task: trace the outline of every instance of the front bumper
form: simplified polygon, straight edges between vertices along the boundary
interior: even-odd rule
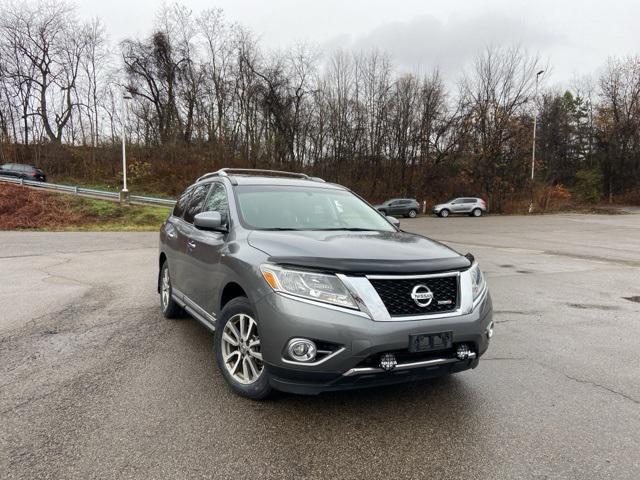
[[[323,391],[340,390],[392,384],[423,379],[457,372],[476,367],[479,358],[488,348],[489,340],[487,330],[492,322],[492,303],[488,290],[484,297],[470,313],[453,317],[400,321],[375,321],[357,314],[328,308],[287,297],[275,293],[267,295],[255,305],[260,323],[261,348],[264,361],[269,372],[272,386],[279,390],[307,394],[316,394]],[[439,352],[432,355],[433,359],[449,359],[442,363],[434,362],[415,368],[379,372],[348,374],[352,369],[360,367],[374,356],[387,352],[402,352],[408,349],[409,335],[437,333],[446,331],[453,332],[453,344],[467,343],[476,354],[475,359],[461,360],[454,359],[452,352]],[[288,341],[295,336],[340,345],[341,349],[323,361],[312,364],[291,363],[284,357],[284,348]]]

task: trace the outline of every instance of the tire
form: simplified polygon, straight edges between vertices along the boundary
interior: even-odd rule
[[[384,210],[378,210],[383,216],[387,216],[387,212]]]
[[[408,216],[410,218],[416,218],[417,214],[417,211],[415,209],[411,209],[410,211],[409,209]]]
[[[162,313],[165,318],[173,319],[178,318],[182,315],[182,308],[172,299],[172,290],[170,274],[168,263],[166,260],[162,265],[160,273],[160,281],[159,285],[160,291],[160,301]]]
[[[234,392],[239,395],[254,400],[261,400],[267,397],[272,392],[266,367],[262,361],[257,317],[252,305],[246,297],[236,297],[227,303],[223,309],[217,322],[214,338],[214,349],[218,367],[225,380]],[[235,341],[238,345],[233,345]]]
[[[445,218],[449,216],[450,212],[448,209],[444,209],[439,212],[439,216],[442,218]]]
[[[481,209],[480,208],[476,208],[471,212],[471,216],[475,217],[479,217],[482,216],[483,213]]]

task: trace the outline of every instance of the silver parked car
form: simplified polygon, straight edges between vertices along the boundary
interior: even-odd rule
[[[433,213],[441,217],[447,217],[451,214],[464,214],[476,217],[479,217],[488,212],[487,204],[483,199],[472,197],[459,197],[442,204],[435,205],[432,210]]]
[[[225,169],[205,175],[184,191],[160,231],[158,292],[164,317],[174,318],[186,311],[214,333],[214,353],[222,376],[235,392],[251,399],[263,399],[273,389],[305,394],[414,381],[474,368],[488,347],[493,332],[492,303],[484,277],[472,255],[462,255],[444,245],[423,236],[399,231],[397,219],[386,217],[347,188],[301,174],[241,169]]]

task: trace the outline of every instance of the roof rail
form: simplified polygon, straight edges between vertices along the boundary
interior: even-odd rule
[[[290,172],[274,170],[262,169],[234,168],[223,168],[218,171],[207,173],[197,179],[198,182],[208,178],[219,176],[230,176],[234,174],[245,175],[272,176],[287,177],[291,177],[316,181],[323,182],[325,181],[318,177],[310,177],[303,173]]]

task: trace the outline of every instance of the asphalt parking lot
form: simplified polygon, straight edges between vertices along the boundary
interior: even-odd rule
[[[64,233],[0,232],[0,478],[255,478],[490,478],[640,479],[640,215],[557,215],[527,217],[425,218],[403,221],[403,228],[440,239],[462,253],[473,252],[486,273],[494,300],[496,332],[489,350],[475,370],[419,384],[308,397],[281,395],[262,403],[241,399],[230,392],[214,365],[211,335],[193,319],[170,321],[161,316],[155,291],[157,235],[152,233]]]

